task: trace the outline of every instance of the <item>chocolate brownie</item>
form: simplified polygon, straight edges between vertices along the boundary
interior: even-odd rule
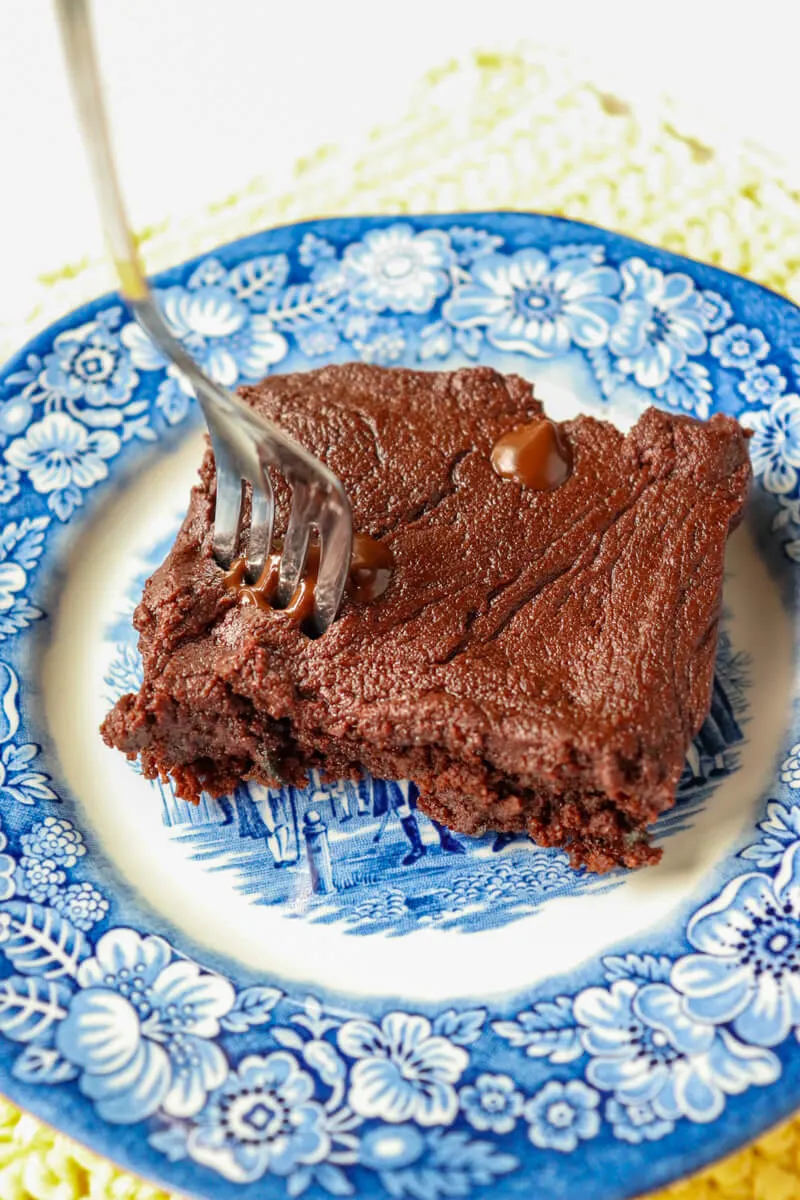
[[[301,781],[311,767],[334,777],[362,772],[416,781],[421,809],[459,832],[526,831],[541,845],[564,847],[573,862],[597,871],[655,862],[660,852],[649,844],[647,826],[673,802],[686,751],[709,709],[721,601],[725,540],[740,518],[751,478],[745,434],[735,421],[719,414],[706,423],[650,408],[627,435],[588,415],[556,425],[546,419],[528,381],[480,367],[445,374],[351,364],[265,380],[240,392],[246,402],[272,419],[337,472],[351,498],[355,528],[379,544],[385,569],[379,595],[368,603],[351,588],[330,631],[315,639],[292,611],[271,608],[268,591],[242,587],[241,572],[223,572],[211,553],[216,474],[207,453],[183,526],[167,559],[148,582],[135,616],[145,671],[140,693],[122,697],[103,725],[104,740],[140,761],[147,777],[171,776],[183,797],[226,793],[240,780]],[[287,491],[278,485],[278,533],[286,526]]]

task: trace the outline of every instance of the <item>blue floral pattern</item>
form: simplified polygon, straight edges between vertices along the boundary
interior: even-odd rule
[[[47,332],[0,377],[0,800],[0,1034],[11,1077],[33,1088],[62,1088],[69,1112],[86,1110],[171,1164],[186,1159],[234,1184],[269,1179],[280,1195],[378,1195],[423,1200],[495,1191],[531,1161],[566,1161],[587,1143],[623,1149],[664,1140],[675,1152],[688,1122],[709,1127],[742,1096],[753,1102],[781,1078],[781,1061],[800,1033],[800,742],[790,745],[750,840],[665,954],[626,952],[586,963],[577,986],[537,987],[523,1004],[507,1001],[484,1008],[370,1003],[349,1014],[299,990],[231,978],[208,968],[156,933],[132,927],[91,846],[60,799],[20,700],[20,666],[44,615],[39,573],[43,549],[105,489],[117,463],[189,419],[192,397],[120,306],[102,302]],[[233,385],[330,359],[443,366],[505,353],[543,361],[573,357],[606,401],[620,390],[700,416],[744,406],[760,495],[774,515],[774,538],[790,564],[800,558],[800,353],[781,328],[755,329],[753,311],[721,276],[589,229],[552,225],[530,218],[531,236],[519,237],[512,218],[450,218],[314,226],[298,231],[296,248],[265,234],[263,254],[238,245],[173,274],[157,295],[173,332],[221,383]],[[528,886],[558,894],[566,867],[555,855],[528,880],[498,863],[497,896]],[[396,919],[405,899],[388,890],[373,901],[380,921]],[[455,909],[471,902],[467,873],[448,899]],[[136,687],[137,662],[125,660],[109,669]]]
[[[131,436],[136,427],[136,419],[146,411],[147,403],[134,395],[139,379],[129,355],[121,344],[118,329],[122,316],[122,308],[115,307],[98,312],[93,320],[55,336],[51,351],[41,356],[29,354],[24,369],[9,376],[7,384],[24,384],[22,392],[6,403],[0,425],[7,438],[20,433],[30,422],[34,408],[41,405],[46,413],[63,412],[89,428],[115,429],[125,438]]]
[[[244,1059],[236,1072],[230,1073],[211,1097],[190,1137],[190,1154],[199,1162],[217,1169],[228,1178],[239,1183],[260,1179],[267,1171],[283,1178],[302,1168],[321,1163],[329,1154],[331,1146],[325,1109],[314,1098],[315,1083],[313,1077],[299,1066],[295,1058],[287,1051],[275,1051],[264,1057],[252,1056]]]
[[[785,377],[773,363],[765,366],[754,366],[745,371],[744,377],[736,387],[748,403],[766,405],[775,400],[786,390],[787,382]]]
[[[118,338],[112,333],[118,317],[118,309],[99,315],[98,320],[76,330],[66,332],[55,339],[52,353],[45,356],[40,384],[45,391],[66,401],[68,410],[81,417],[88,424],[120,424],[122,419],[113,410],[125,407],[130,400],[138,378],[129,358],[122,352]]]
[[[166,1114],[183,1117],[195,1115],[202,1108],[208,1092],[222,1083],[228,1070],[224,1055],[214,1041],[220,1031],[219,1020],[233,1008],[235,993],[229,982],[173,955],[169,945],[158,937],[143,937],[131,929],[114,929],[104,934],[96,944],[94,955],[80,964],[76,979],[78,990],[58,1031],[57,1046],[65,1058],[81,1070],[80,1089],[92,1098],[100,1115],[109,1122],[131,1124],[162,1108]]]
[[[759,841],[741,850],[741,857],[754,861],[761,870],[770,870],[778,867],[781,863],[785,851],[800,838],[800,806],[786,805],[774,800],[769,800],[766,809],[766,818],[757,824],[762,835]],[[793,786],[800,787],[800,779],[794,779]]]
[[[88,881],[70,884],[56,893],[52,901],[54,909],[67,919],[75,928],[86,932],[105,917],[109,909],[108,900]]]
[[[722,333],[717,334],[711,341],[711,353],[718,359],[723,367],[739,369],[745,372],[754,368],[769,352],[769,345],[763,333],[757,329],[747,329],[743,324],[734,324]]]
[[[477,1077],[474,1084],[461,1089],[459,1096],[461,1108],[469,1124],[475,1129],[502,1134],[512,1132],[523,1109],[524,1099],[511,1077],[504,1074],[483,1073]]]
[[[643,1103],[632,1105],[626,1105],[613,1098],[606,1103],[605,1115],[613,1130],[616,1137],[633,1145],[638,1145],[645,1141],[657,1141],[673,1131],[675,1123],[659,1116],[651,1103]]]
[[[770,492],[783,495],[792,492],[797,484],[800,465],[800,398],[796,395],[781,395],[768,408],[744,412],[740,419],[742,424],[752,430],[750,453],[754,471],[763,478],[765,488]]]
[[[733,313],[732,306],[717,292],[710,290],[703,290],[701,294],[701,304],[705,330],[713,334],[726,326]]]
[[[6,461],[19,472],[25,472],[35,491],[48,496],[48,506],[60,520],[67,520],[74,510],[83,503],[81,491],[91,488],[109,476],[108,460],[119,452],[121,441],[115,432],[101,429],[90,433],[82,423],[64,413],[49,413],[39,422],[30,426],[24,437],[13,440],[5,452]]]
[[[66,880],[66,874],[53,859],[26,855],[22,855],[19,861],[20,881],[20,890],[25,892],[36,902],[44,903],[54,897]]]
[[[473,267],[470,281],[457,285],[442,309],[445,316],[456,328],[484,327],[489,342],[499,348],[545,358],[563,355],[573,344],[583,348],[598,347],[606,343],[619,312],[618,306],[612,298],[619,290],[619,278],[616,272],[582,257],[567,258],[552,265],[546,255],[532,248],[519,251],[512,255],[493,254],[480,257]]]
[[[379,312],[387,309],[395,313],[424,313],[429,311],[436,300],[448,291],[450,284],[449,269],[456,259],[449,237],[445,232],[432,230],[418,233],[408,224],[396,224],[387,228],[372,230],[366,234],[362,242],[351,244],[345,249],[343,260],[352,305]]]
[[[528,1123],[528,1135],[533,1145],[541,1149],[550,1149],[566,1153],[574,1151],[580,1141],[587,1140],[596,1136],[600,1131],[599,1094],[580,1080],[570,1080],[567,1084],[553,1079],[525,1104],[525,1117]]]
[[[625,375],[631,375],[642,388],[655,389],[666,384],[670,376],[685,365],[689,356],[703,354],[707,347],[706,328],[707,309],[692,280],[682,273],[666,274],[636,256],[622,263],[620,269],[623,286],[618,320],[608,339],[610,348],[617,357],[617,367]]]
[[[689,942],[699,952],[677,961],[673,974],[674,983],[684,992],[686,1011],[700,1019],[718,1024],[730,1023],[737,1035],[755,1046],[776,1046],[786,1039],[794,1026],[800,1026],[800,844],[794,843],[786,850],[774,880],[756,872],[735,878],[712,903],[697,911],[686,930]]]
[[[591,1083],[627,1106],[650,1102],[657,1117],[673,1122],[683,1116],[700,1123],[714,1121],[724,1109],[726,1095],[744,1090],[748,1085],[774,1082],[780,1071],[778,1061],[770,1053],[757,1054],[711,1024],[695,1019],[686,1010],[685,998],[668,984],[659,981],[641,985],[629,978],[613,982],[609,988],[588,988],[575,999],[574,1014],[583,1029],[581,1040],[591,1059],[586,1074]]]
[[[458,1100],[454,1085],[458,1082],[470,1058],[465,1050],[434,1034],[427,1018],[395,1012],[384,1017],[380,1026],[364,1021],[349,1021],[339,1030],[338,1043],[343,1053],[358,1061],[352,1070],[349,1102],[354,1111],[365,1117],[377,1117],[393,1123],[414,1119],[423,1126],[450,1124],[457,1112]]]
[[[86,849],[82,835],[69,821],[48,815],[43,821],[38,822],[25,834],[21,835],[20,842],[25,855],[51,860],[64,867],[74,867],[79,859],[85,855]]]

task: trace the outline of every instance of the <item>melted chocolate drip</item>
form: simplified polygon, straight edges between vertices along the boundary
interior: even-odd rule
[[[257,581],[251,584],[246,581],[246,563],[244,558],[237,559],[223,577],[227,589],[238,591],[243,605],[254,605],[264,610],[281,612],[301,625],[313,616],[316,584],[319,570],[320,553],[318,544],[312,544],[309,549],[302,578],[289,603],[282,609],[277,609],[273,603],[279,582],[280,552],[270,555]],[[389,548],[368,535],[358,533],[354,535],[347,591],[355,603],[364,604],[374,601],[384,593],[391,580],[394,564]]]
[[[502,436],[494,445],[491,455],[492,467],[500,477],[511,479],[525,487],[537,490],[554,490],[566,481],[572,470],[572,457],[569,447],[556,424],[545,417],[526,424],[518,426]]]
[[[358,533],[354,535],[348,584],[348,593],[356,603],[368,603],[377,599],[386,591],[392,576],[394,562],[391,552],[387,546],[365,534]]]

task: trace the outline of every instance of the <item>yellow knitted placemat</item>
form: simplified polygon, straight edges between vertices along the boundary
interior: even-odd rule
[[[632,106],[624,99],[588,82],[582,69],[566,56],[528,46],[515,53],[480,53],[432,72],[421,84],[403,121],[374,131],[357,152],[326,146],[297,164],[291,188],[275,195],[264,178],[192,220],[173,221],[140,234],[149,270],[156,270],[259,228],[309,217],[361,213],[397,213],[512,208],[553,212],[597,223],[749,276],[800,301],[800,189],[792,181],[784,164],[757,147],[741,142],[729,128],[706,126],[668,101]],[[12,1200],[168,1200],[167,1194],[135,1179],[0,1099],[0,1198]],[[800,1200],[800,1115],[743,1151],[659,1195],[664,1200]],[[34,307],[13,327],[0,325],[0,361],[35,330],[112,285],[106,265],[80,262],[40,280]]]

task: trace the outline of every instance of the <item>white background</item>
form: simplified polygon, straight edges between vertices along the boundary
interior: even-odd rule
[[[125,188],[137,227],[198,210],[266,173],[279,189],[295,159],[325,142],[359,141],[377,122],[401,116],[412,88],[426,70],[474,48],[509,48],[524,40],[567,47],[588,58],[597,82],[636,99],[665,90],[690,103],[702,118],[715,118],[800,162],[797,73],[799,11],[796,0],[559,0],[412,0],[394,4],[358,0],[95,0],[98,31]],[[0,0],[0,323],[21,321],[37,275],[101,251],[93,200],[68,97],[51,6],[46,0]]]

